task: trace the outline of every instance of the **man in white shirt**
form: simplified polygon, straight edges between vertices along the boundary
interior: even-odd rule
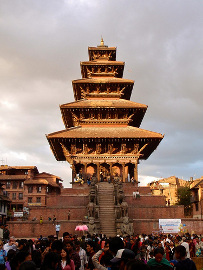
[[[9,242],[4,245],[3,249],[8,253],[9,250],[12,249],[15,251],[17,250],[18,243],[15,241],[15,237],[13,236],[11,236],[9,240]]]
[[[56,233],[57,239],[58,241],[58,237],[61,225],[57,222],[57,224],[55,226]]]
[[[187,241],[185,237],[182,238],[183,242],[180,244],[186,248],[186,254],[187,252],[186,257],[186,258],[190,258],[189,244]]]
[[[84,270],[88,263],[86,251],[80,247],[80,242],[78,241],[76,241],[75,244],[76,251],[79,255],[81,261],[81,265],[79,269],[80,270]]]

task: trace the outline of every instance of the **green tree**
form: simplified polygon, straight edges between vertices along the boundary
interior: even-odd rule
[[[185,216],[191,215],[192,211],[191,198],[191,192],[189,187],[187,186],[183,187],[180,187],[178,188],[176,193],[177,199],[177,205],[184,205],[184,212]]]

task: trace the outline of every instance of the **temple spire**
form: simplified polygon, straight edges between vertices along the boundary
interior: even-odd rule
[[[100,46],[104,46],[104,43],[102,35],[101,37],[101,41]]]
[[[104,45],[104,41],[102,36],[101,35],[101,40],[100,45],[96,46],[99,47],[109,47],[106,45]]]

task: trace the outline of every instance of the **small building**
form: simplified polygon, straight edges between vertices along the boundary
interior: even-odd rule
[[[24,203],[25,207],[38,206],[46,206],[47,198],[48,195],[58,195],[61,193],[61,189],[62,185],[61,185],[60,181],[63,181],[60,178],[54,175],[44,172],[36,175],[34,178],[25,180],[24,185]]]
[[[191,202],[193,206],[193,218],[203,219],[203,204],[202,199],[203,201],[203,194],[202,196],[203,190],[203,176],[200,178],[195,180],[191,183],[190,188],[192,195]]]
[[[7,196],[4,195],[3,185],[0,182],[0,224],[5,224],[5,221],[7,217],[7,213],[8,205],[10,201]]]
[[[161,195],[165,196],[166,200],[166,204],[169,206],[171,205],[175,205],[177,201],[177,189],[181,187],[183,187],[189,184],[190,183],[186,180],[180,179],[175,176],[170,176],[172,177],[164,178],[163,178],[157,181],[154,181],[148,184],[149,185],[153,195]]]
[[[36,166],[16,166],[0,165],[0,183],[4,189],[4,193],[5,197],[9,201],[8,208],[9,213],[9,217],[22,217],[24,210],[28,211],[28,207],[37,206],[46,206],[47,197],[54,194],[55,195],[60,194],[62,185],[61,183],[62,181],[59,177],[46,172],[40,173],[39,172]]]

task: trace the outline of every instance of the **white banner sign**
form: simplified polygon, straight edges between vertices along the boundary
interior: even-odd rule
[[[181,219],[159,219],[159,228],[160,232],[167,233],[178,233],[180,231]]]
[[[23,217],[23,212],[14,212],[14,217]]]

